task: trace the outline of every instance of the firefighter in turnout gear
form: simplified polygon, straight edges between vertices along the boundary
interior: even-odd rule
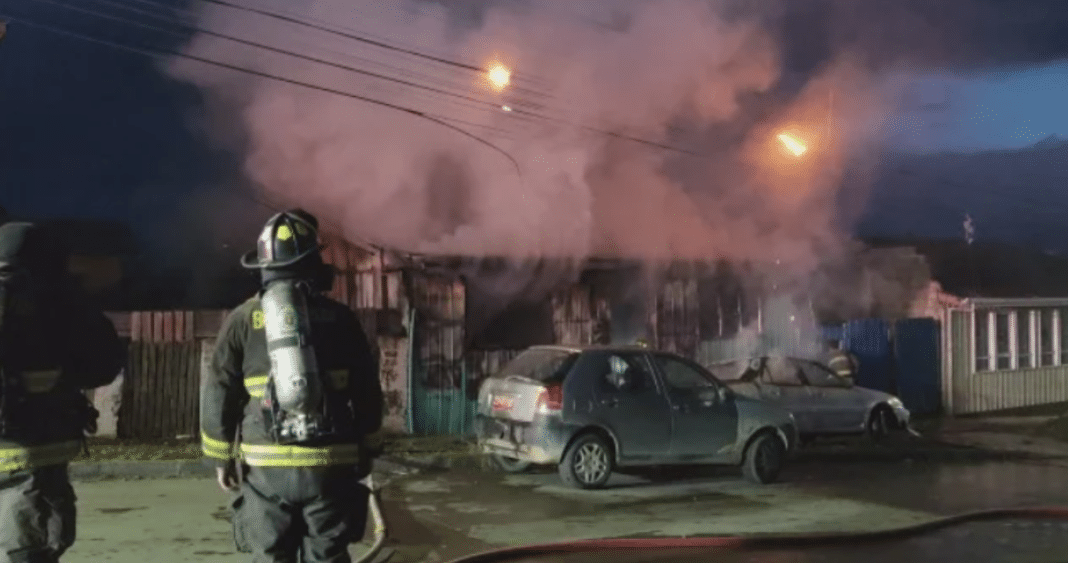
[[[84,449],[86,433],[94,433],[97,413],[83,392],[112,383],[125,364],[126,351],[111,322],[101,311],[93,310],[66,271],[66,255],[46,230],[28,223],[9,222],[0,226],[0,563],[55,563],[75,541],[76,510],[74,492],[68,477],[68,463]]]
[[[300,209],[277,214],[266,223],[255,250],[242,259],[243,267],[261,270],[262,289],[228,315],[217,339],[210,377],[202,389],[201,406],[202,449],[215,462],[220,487],[237,493],[232,505],[235,542],[239,551],[253,553],[255,562],[349,563],[348,545],[363,539],[370,491],[359,481],[371,471],[367,439],[382,426],[383,402],[377,362],[354,311],[322,294],[333,284],[334,270],[321,260],[316,218]]]
[[[858,368],[858,361],[856,357],[847,351],[843,349],[839,341],[835,340],[831,340],[827,342],[827,358],[826,362],[829,368],[833,371],[840,377],[851,382],[855,382],[856,373]]]

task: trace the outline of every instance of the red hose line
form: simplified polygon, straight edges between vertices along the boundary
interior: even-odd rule
[[[966,513],[933,519],[919,524],[884,530],[859,532],[806,534],[673,538],[628,538],[572,541],[497,549],[455,559],[449,563],[495,563],[512,560],[523,557],[639,549],[643,550],[701,548],[759,549],[776,548],[807,547],[856,543],[867,543],[906,538],[939,530],[956,525],[973,522],[1010,519],[1068,520],[1068,507],[1050,506],[993,509]]]

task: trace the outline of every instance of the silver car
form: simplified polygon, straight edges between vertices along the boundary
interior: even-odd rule
[[[537,346],[524,351],[480,386],[475,424],[480,447],[507,471],[521,471],[532,464],[555,464],[563,481],[573,487],[603,488],[615,468],[625,466],[692,464],[739,464],[746,479],[762,484],[776,480],[787,457],[796,449],[797,433],[793,417],[786,410],[762,400],[739,396],[699,365],[678,355],[636,347],[584,346]]]
[[[857,434],[865,434],[874,441],[880,440],[895,430],[909,429],[910,414],[899,398],[887,393],[856,386],[849,380],[840,377],[826,365],[816,361],[791,357],[763,356],[744,361],[722,363],[709,366],[712,372],[738,394],[775,403],[789,410],[795,417],[802,442],[808,442],[819,436]]]

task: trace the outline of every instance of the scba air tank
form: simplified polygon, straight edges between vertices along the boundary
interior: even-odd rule
[[[269,284],[263,293],[261,301],[264,317],[264,327],[271,368],[264,407],[272,412],[274,434],[279,442],[298,442],[313,438],[323,430],[322,411],[323,392],[314,350],[311,344],[311,329],[306,290],[299,284],[289,280],[279,280]]]

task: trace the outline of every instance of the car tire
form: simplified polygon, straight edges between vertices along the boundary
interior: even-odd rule
[[[753,438],[745,450],[742,466],[743,477],[748,481],[758,484],[770,484],[777,480],[785,462],[786,456],[786,451],[781,439],[771,432],[762,432]]]
[[[532,464],[529,462],[497,454],[492,454],[491,458],[495,466],[503,472],[515,474],[522,473],[529,469]]]
[[[893,422],[895,416],[892,410],[886,405],[881,404],[872,409],[865,427],[866,434],[869,440],[874,443],[881,442],[890,435]]]
[[[596,433],[590,433],[581,435],[573,441],[566,451],[558,466],[558,471],[561,478],[568,486],[585,489],[598,489],[604,487],[611,475],[614,464],[614,457],[612,448],[608,440]]]

